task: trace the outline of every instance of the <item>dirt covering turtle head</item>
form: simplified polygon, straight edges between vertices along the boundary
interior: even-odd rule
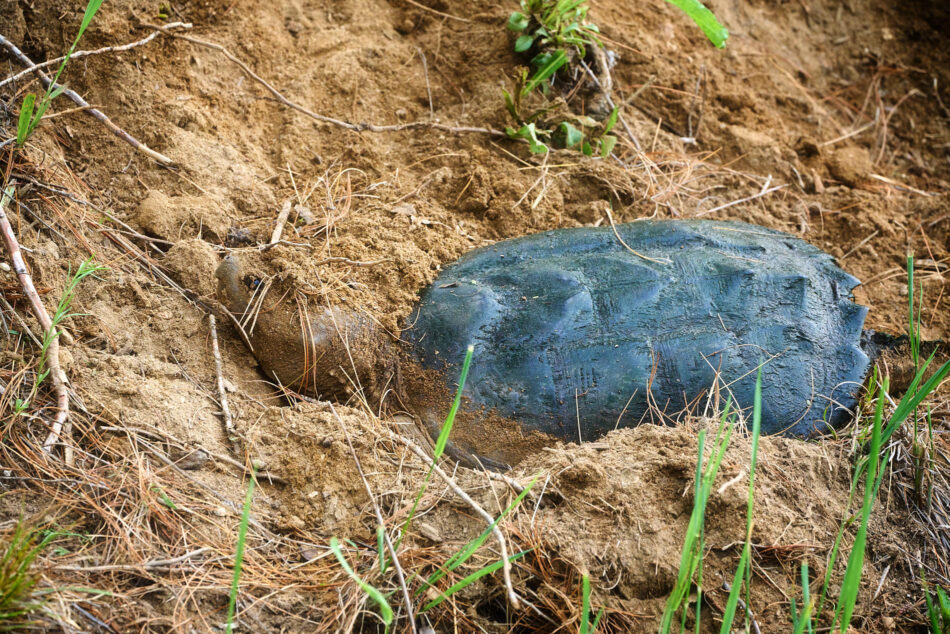
[[[343,402],[355,396],[365,398],[369,404],[378,404],[382,387],[394,368],[393,351],[372,320],[351,309],[336,306],[308,307],[306,302],[288,300],[284,294],[274,292],[269,283],[245,270],[237,255],[227,255],[216,270],[219,298],[238,320],[257,359],[268,377],[293,390]]]
[[[433,440],[439,435],[444,418],[452,403],[452,390],[442,371],[421,368],[406,351],[390,343],[389,336],[370,318],[348,307],[332,306],[307,309],[303,302],[287,301],[288,293],[276,292],[265,278],[249,272],[254,266],[244,266],[249,258],[228,254],[216,269],[219,298],[237,319],[246,335],[246,341],[268,377],[294,391],[341,402],[361,401],[374,412],[386,409],[386,397],[391,395],[392,408],[413,416],[423,431]],[[481,411],[464,409],[458,415],[446,453],[457,461],[470,466],[483,466],[500,471],[524,455],[525,435],[518,425],[502,420],[487,420]],[[529,434],[533,450],[543,444],[541,434]]]

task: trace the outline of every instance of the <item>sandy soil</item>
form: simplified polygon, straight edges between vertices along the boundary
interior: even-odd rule
[[[543,230],[641,218],[699,217],[743,220],[797,234],[836,256],[842,267],[863,281],[856,298],[870,309],[866,327],[898,335],[907,328],[906,253],[915,252],[925,300],[920,323],[925,340],[950,339],[950,108],[950,13],[941,1],[710,2],[732,34],[725,51],[715,49],[667,3],[591,0],[591,14],[618,60],[612,72],[616,101],[630,97],[616,160],[585,159],[574,151],[533,157],[524,145],[486,134],[422,128],[393,132],[354,132],[289,109],[217,50],[163,35],[143,47],[73,60],[64,81],[133,136],[175,161],[169,169],[138,153],[79,111],[45,121],[24,152],[0,157],[25,207],[11,216],[38,287],[50,307],[77,263],[92,254],[109,269],[79,287],[63,361],[76,397],[74,442],[82,477],[67,468],[33,467],[43,417],[4,424],[4,509],[56,518],[76,536],[61,538],[65,552],[43,558],[45,584],[73,583],[116,590],[116,598],[72,596],[61,601],[48,625],[90,631],[207,631],[224,622],[238,514],[246,486],[244,464],[262,468],[240,601],[242,626],[263,631],[376,631],[361,594],[325,549],[331,535],[349,538],[346,554],[364,578],[397,590],[394,573],[377,571],[375,514],[354,453],[393,536],[407,516],[426,469],[388,430],[426,442],[389,407],[371,411],[341,393],[334,414],[327,403],[289,403],[269,381],[233,327],[218,313],[223,372],[235,429],[228,435],[222,420],[206,309],[215,302],[215,270],[225,253],[238,254],[248,280],[268,285],[261,318],[342,305],[390,334],[394,350],[418,293],[449,263],[472,248]],[[503,24],[515,4],[393,0],[186,1],[160,5],[108,0],[79,48],[119,45],[147,36],[159,10],[194,27],[181,33],[223,46],[282,94],[309,111],[348,122],[390,125],[417,121],[499,129],[508,124],[501,93],[522,63]],[[691,503],[699,420],[680,427],[620,430],[593,444],[546,447],[507,474],[524,484],[540,473],[536,490],[503,525],[513,549],[530,550],[514,569],[515,588],[532,606],[516,610],[507,605],[500,573],[487,577],[425,615],[438,631],[572,631],[580,621],[580,575],[588,571],[608,631],[653,631],[675,578]],[[850,446],[846,438],[820,443],[767,439],[757,477],[753,609],[763,632],[788,632],[788,597],[800,597],[799,561],[820,580],[839,524],[849,514]],[[919,570],[947,584],[944,534],[933,530],[935,514],[914,503],[900,454],[874,518],[855,626],[864,631],[911,630],[923,622]],[[704,628],[715,632],[744,536],[749,441],[738,437],[729,450],[707,514]],[[399,559],[408,572],[426,575],[484,529],[484,522],[434,478]],[[83,7],[60,0],[0,0],[0,32],[36,61],[58,57],[71,44]],[[514,499],[511,487],[462,468],[457,481],[494,516]],[[24,368],[37,353],[21,337],[5,338],[3,383],[29,391]],[[22,81],[0,88],[0,141],[12,135],[19,96],[37,87]],[[0,272],[0,291],[38,333],[13,274]],[[120,488],[108,497],[58,480],[93,477]],[[452,581],[498,558],[491,538],[472,562],[453,573]],[[292,206],[281,244],[265,250],[284,204]],[[944,393],[932,416],[939,428],[950,418]],[[14,59],[3,56],[2,76],[21,70]],[[11,387],[1,401],[5,421],[12,415]],[[198,556],[156,566],[202,548]],[[61,97],[53,112],[73,107]]]

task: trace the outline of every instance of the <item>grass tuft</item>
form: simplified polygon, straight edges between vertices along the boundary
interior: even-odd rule
[[[676,613],[682,610],[682,618],[685,623],[686,604],[694,578],[701,574],[703,551],[703,532],[706,508],[715,478],[729,442],[734,424],[734,417],[730,415],[731,405],[728,401],[722,414],[708,464],[703,469],[706,429],[700,430],[698,438],[697,465],[694,483],[694,504],[684,541],[678,575],[674,588],[666,604],[659,631],[663,634],[668,634],[671,630]],[[702,596],[698,594],[697,605]]]
[[[0,630],[12,631],[26,626],[25,618],[42,604],[33,593],[39,577],[32,569],[33,562],[43,549],[55,536],[49,535],[42,537],[42,532],[30,528],[21,519],[16,524],[3,549],[3,553],[0,557]]]

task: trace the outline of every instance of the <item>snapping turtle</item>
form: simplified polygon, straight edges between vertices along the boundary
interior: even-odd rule
[[[555,438],[570,441],[590,441],[619,426],[630,426],[687,408],[703,410],[702,396],[715,384],[741,408],[750,408],[757,369],[761,366],[763,379],[762,431],[803,437],[831,429],[847,421],[870,362],[861,344],[866,308],[852,302],[851,290],[860,282],[836,266],[831,256],[789,234],[736,221],[640,221],[612,227],[556,230],[505,241],[470,252],[446,268],[422,294],[405,330],[406,348],[390,344],[369,319],[337,306],[303,319],[290,307],[260,315],[250,341],[265,371],[285,385],[332,399],[346,398],[358,383],[368,401],[376,406],[392,377],[404,406],[421,419],[430,434],[437,434],[468,345],[474,345],[474,360],[464,388],[465,407],[452,432],[456,457],[476,456],[501,463],[512,462]],[[250,293],[236,258],[228,256],[217,271],[221,296],[234,313],[247,312]]]

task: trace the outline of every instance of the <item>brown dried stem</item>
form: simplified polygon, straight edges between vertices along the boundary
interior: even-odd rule
[[[57,402],[57,411],[50,433],[43,444],[44,451],[49,452],[53,444],[59,440],[69,415],[69,398],[64,374],[61,368],[59,356],[59,339],[56,332],[53,332],[53,323],[36,290],[29,272],[22,257],[17,239],[6,213],[7,201],[13,199],[13,186],[0,193],[0,231],[4,244],[22,288],[30,303],[36,317],[44,331],[49,333],[49,341],[46,353],[46,359]],[[72,463],[72,452],[67,450],[67,464]]]
[[[290,100],[264,79],[258,75],[243,62],[222,45],[181,34],[168,31],[166,27],[146,23],[144,26],[155,29],[171,37],[184,40],[194,44],[215,50],[219,52],[236,65],[248,76],[261,85],[280,103],[312,119],[356,132],[395,132],[414,129],[433,129],[453,133],[473,133],[486,134],[497,137],[508,138],[503,131],[490,128],[472,127],[455,127],[428,121],[418,121],[392,125],[378,125],[365,122],[357,123],[352,123],[316,113]]]
[[[379,506],[367,480],[353,445],[347,427],[331,402],[330,409],[343,431],[357,470],[363,482],[366,491],[372,503],[377,522],[393,562],[403,595],[404,602],[411,631],[416,634],[417,630],[411,600],[402,567],[391,539],[385,528],[385,523]]]
[[[114,134],[140,152],[164,165],[168,166],[174,163],[171,159],[149,148],[113,123],[104,113],[93,107],[74,91],[64,88],[62,94],[68,97],[79,106],[85,108],[84,111],[101,122]],[[52,81],[39,67],[17,47],[4,36],[0,35],[0,44],[9,50],[13,56],[26,66],[33,69],[46,90],[50,89]],[[61,84],[55,85],[62,88]]]
[[[105,47],[94,50],[86,50],[73,52],[68,58],[72,60],[84,57],[108,53],[123,52],[145,45],[157,37],[160,33],[154,32],[142,39],[123,45]],[[64,56],[33,65],[13,75],[8,77],[0,82],[0,88],[21,78],[34,72],[63,62],[67,57]],[[174,29],[178,28],[187,29],[193,28],[191,23],[173,22],[164,27],[168,29]]]
[[[225,423],[225,429],[229,438],[234,437],[234,426],[229,406],[223,378],[222,360],[219,348],[216,325],[216,320],[214,314],[210,312],[208,314],[213,356],[214,358],[219,399]]]

